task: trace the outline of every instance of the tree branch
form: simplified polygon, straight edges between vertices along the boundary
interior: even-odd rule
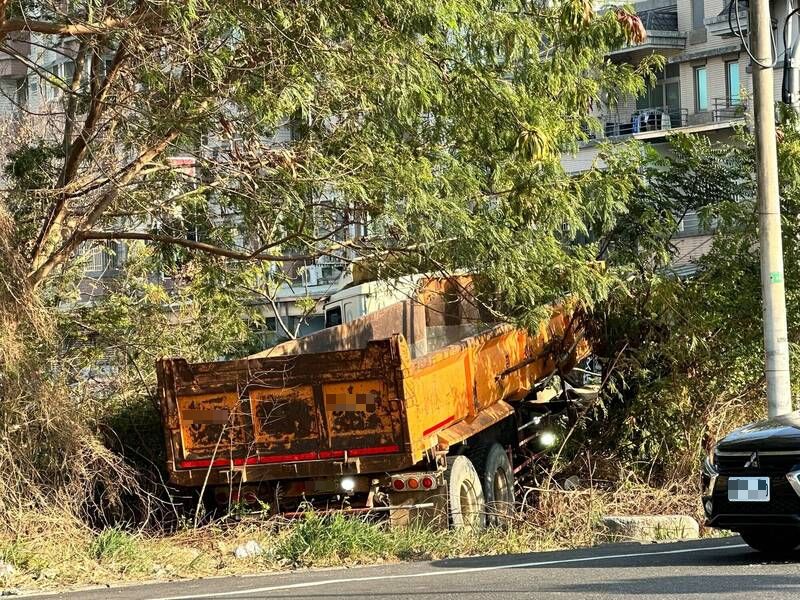
[[[178,137],[179,133],[176,129],[169,130],[165,137],[150,146],[125,168],[120,177],[115,182],[115,186],[102,195],[78,226],[91,227],[100,219],[111,204],[115,201],[119,194],[119,190],[129,184],[141,171],[148,164],[159,155]],[[77,236],[79,230],[75,230],[58,249],[53,251],[45,261],[40,264],[34,259],[32,263],[32,270],[30,274],[30,284],[35,287],[57,266],[65,261],[77,247],[81,241]]]
[[[77,23],[73,24],[11,18],[3,20],[0,24],[0,34],[22,31],[26,31],[50,35],[77,36],[82,35],[103,34],[132,27],[147,19],[148,15],[141,15],[124,18],[109,18],[93,23]],[[1,8],[4,2],[0,2]],[[5,4],[11,3],[6,0]]]
[[[124,42],[118,47],[111,65],[102,82],[98,83],[99,74],[95,72],[93,67],[91,87],[93,92],[88,112],[81,133],[74,142],[69,155],[66,159],[64,171],[64,183],[67,184],[74,178],[86,150],[88,142],[95,130],[105,107],[105,102],[112,84],[118,78],[123,64],[127,56],[126,46]],[[99,48],[94,52],[100,52]]]
[[[238,251],[213,245],[208,243],[195,241],[183,238],[145,232],[117,231],[78,231],[77,235],[81,241],[94,240],[138,240],[166,244],[171,244],[206,253],[242,261],[254,260],[282,262],[290,262],[304,260],[313,260],[322,254],[292,255],[281,255]]]
[[[68,156],[71,148],[78,104],[78,98],[77,94],[81,86],[88,47],[88,44],[84,39],[80,44],[74,60],[74,68],[72,80],[70,83],[70,94],[65,112],[65,125],[62,140],[64,156]],[[65,162],[60,181],[60,185],[63,186],[65,182],[67,164]]]
[[[91,89],[96,92],[92,94],[88,112],[80,134],[75,140],[70,140],[70,153],[66,156],[60,183],[66,188],[74,178],[85,153],[88,143],[96,128],[103,110],[110,86],[119,75],[123,63],[126,57],[125,43],[123,41],[117,49],[112,65],[101,84],[97,83],[98,73],[94,72],[95,60],[93,66]],[[52,232],[60,227],[64,219],[68,196],[65,192],[55,200],[49,212],[48,217],[40,230],[31,253],[31,263],[36,268],[51,236]],[[100,52],[100,48],[95,48],[94,52]],[[78,73],[77,67],[75,73]]]

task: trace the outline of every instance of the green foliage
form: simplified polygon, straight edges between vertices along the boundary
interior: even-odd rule
[[[629,285],[600,308],[596,315],[605,344],[602,353],[617,367],[602,403],[595,410],[596,422],[589,425],[584,438],[597,453],[613,461],[639,465],[642,472],[659,478],[688,477],[696,470],[698,457],[735,426],[764,416],[763,341],[753,139],[742,131],[731,143],[713,143],[701,136],[672,136],[669,151],[663,156],[644,148],[643,183],[628,203],[628,217],[619,221],[608,240],[606,254],[612,268],[620,268]],[[800,337],[800,281],[797,266],[799,198],[795,175],[798,165],[798,133],[789,126],[779,147],[790,342],[795,348]],[[689,278],[679,279],[672,270],[675,263],[685,262],[674,237],[679,218],[689,210],[698,212],[702,223],[715,230],[704,242],[705,255],[697,261],[699,270]],[[796,373],[800,358],[794,351],[792,367]]]
[[[131,561],[137,557],[138,545],[136,538],[132,535],[118,528],[108,528],[100,532],[91,543],[89,551],[90,555],[99,560],[106,560]]]
[[[325,516],[309,511],[297,525],[291,528],[287,536],[282,539],[276,550],[276,555],[290,563],[310,565],[320,561],[346,561],[350,559],[362,559],[366,556],[379,557],[388,555],[390,540],[379,528],[364,520],[350,518],[340,514]]]
[[[10,178],[19,187],[27,190],[43,188],[52,184],[56,170],[55,160],[63,157],[63,149],[52,145],[47,145],[43,140],[33,145],[23,145],[11,151],[7,158],[7,162],[4,168],[5,175]]]
[[[594,174],[572,179],[561,169],[560,150],[573,147],[595,123],[588,112],[603,96],[638,94],[658,59],[647,59],[638,68],[606,62],[606,53],[630,40],[632,33],[612,10],[597,15],[586,0],[566,0],[533,9],[514,0],[497,3],[468,0],[367,2],[350,5],[337,2],[169,2],[158,7],[164,20],[151,25],[163,34],[151,42],[147,26],[119,33],[106,50],[112,54],[124,49],[124,79],[142,84],[123,106],[102,105],[115,139],[92,139],[92,161],[115,163],[150,146],[169,131],[178,134],[177,149],[195,157],[192,169],[172,165],[160,155],[115,201],[112,209],[89,227],[118,229],[118,215],[130,215],[126,227],[181,238],[190,229],[204,241],[222,248],[238,247],[242,238],[281,253],[318,251],[308,239],[341,228],[343,215],[356,222],[369,216],[370,244],[356,251],[368,262],[383,262],[386,249],[407,251],[405,270],[487,269],[508,316],[532,323],[531,308],[568,293],[590,302],[606,294],[611,283],[585,264],[591,250],[576,250],[563,242],[564,227],[579,235],[586,222],[601,213],[606,226],[623,210],[628,185]],[[161,266],[178,277],[191,258],[190,251],[164,242],[159,248]],[[97,183],[74,191],[74,203],[92,204],[114,181]],[[290,116],[294,140],[284,148],[266,143]],[[19,183],[18,192],[55,187],[53,177]],[[200,139],[220,140],[222,151],[210,154],[197,144]],[[19,239],[21,249],[28,249],[34,238]],[[83,164],[88,181],[95,165]],[[236,215],[236,219],[220,220],[219,212]]]
[[[0,549],[0,561],[11,565],[18,569],[28,569],[34,561],[34,554],[25,542],[20,540],[15,540],[5,543]]]

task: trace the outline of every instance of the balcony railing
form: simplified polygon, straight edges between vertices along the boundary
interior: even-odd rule
[[[674,107],[663,106],[636,110],[631,115],[630,120],[624,121],[617,116],[607,115],[600,118],[604,125],[603,137],[608,138],[622,137],[649,131],[660,131],[687,126],[688,110]]]
[[[736,13],[726,0],[723,10],[718,15],[707,17],[704,21],[709,34],[726,38],[734,38],[738,29],[743,35],[747,35],[748,31],[748,3],[744,0],[738,0],[736,9]],[[777,26],[777,22],[774,21],[773,27]]]
[[[724,97],[722,98],[714,98],[713,103],[712,118],[714,122],[722,122],[743,117],[748,108],[746,104],[741,98]]]
[[[665,9],[655,9],[642,11],[637,13],[647,31],[678,31],[678,16],[676,7],[672,7]]]
[[[654,51],[667,55],[675,55],[684,49],[686,45],[686,33],[679,30],[677,6],[673,6],[636,12],[646,30],[646,39],[640,43],[627,44],[609,53],[610,57],[617,56],[620,60],[633,58],[638,60]]]

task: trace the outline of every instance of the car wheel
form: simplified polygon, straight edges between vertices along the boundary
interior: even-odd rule
[[[483,529],[485,522],[485,506],[483,490],[480,479],[472,463],[467,456],[460,455],[447,458],[448,466],[445,475],[448,494],[449,519],[452,528],[469,528],[475,530]]]
[[[488,526],[497,526],[506,524],[514,514],[514,479],[513,470],[507,454],[503,447],[496,442],[491,446],[479,449],[472,458],[476,469],[481,478],[486,506],[486,521]]]
[[[781,528],[764,528],[762,529],[741,532],[741,536],[748,545],[755,550],[767,554],[783,554],[788,553],[796,549],[800,544],[800,531],[791,529]]]

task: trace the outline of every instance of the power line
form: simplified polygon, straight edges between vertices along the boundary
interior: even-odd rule
[[[770,28],[770,37],[773,60],[772,64],[765,64],[760,62],[752,53],[746,38],[742,33],[739,15],[739,0],[730,0],[728,7],[728,23],[731,34],[740,39],[741,43],[752,62],[761,67],[767,69],[773,68],[777,65],[779,58],[777,51],[777,46],[774,32]],[[733,3],[737,4],[735,15],[737,28],[734,30],[732,22]],[[785,37],[785,27],[784,29],[784,39]]]

